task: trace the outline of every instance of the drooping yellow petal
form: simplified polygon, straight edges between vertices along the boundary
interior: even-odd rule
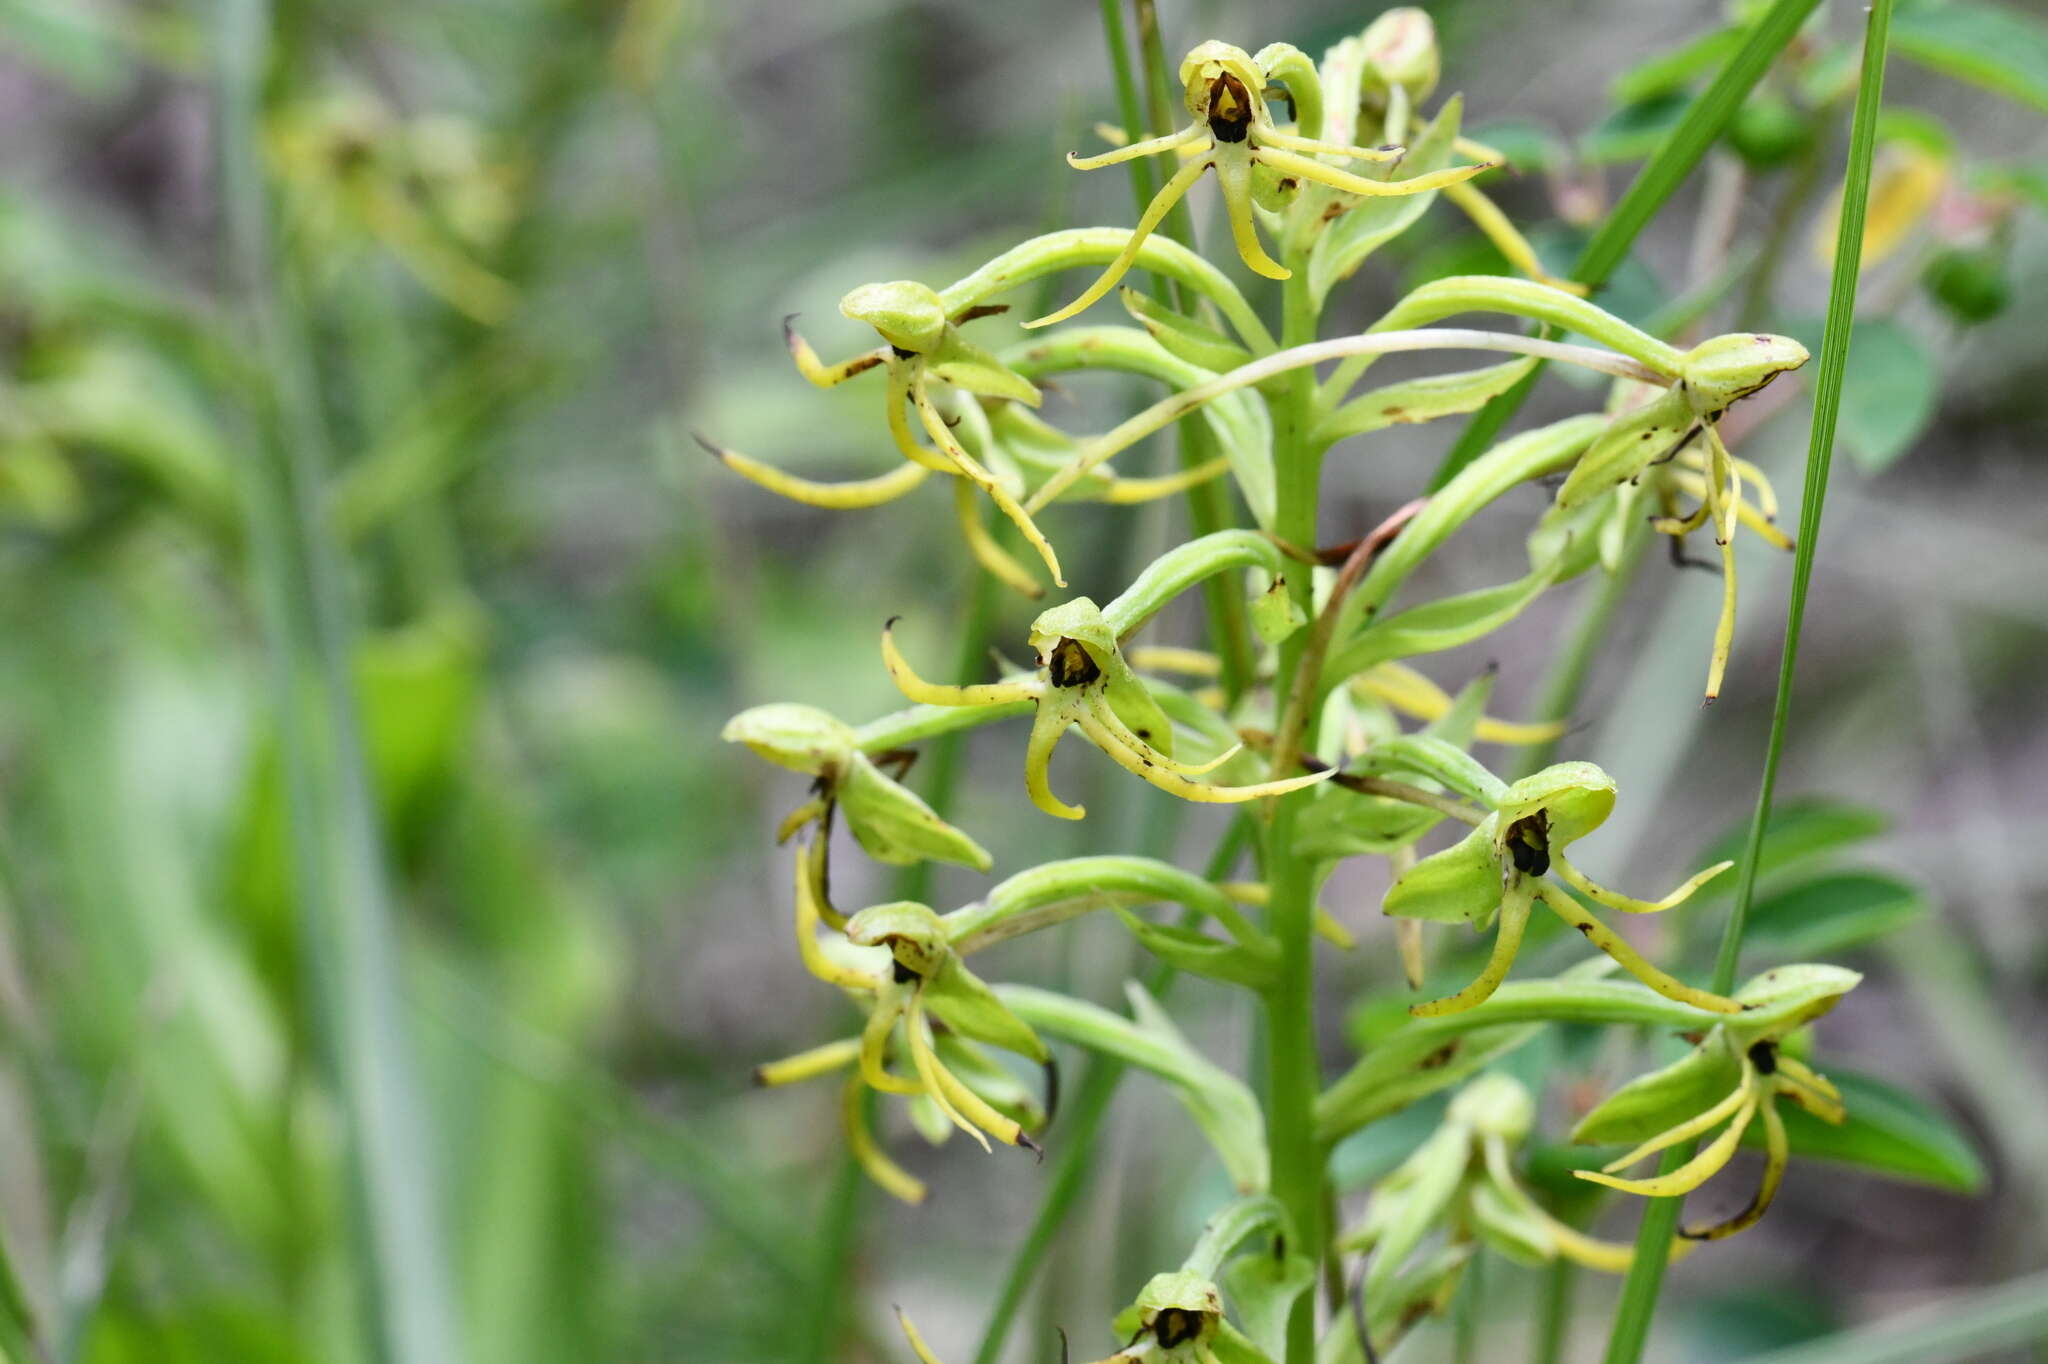
[[[1704,700],[1709,703],[1717,699],[1733,644],[1737,603],[1737,572],[1732,540],[1733,507],[1729,505],[1723,474],[1733,472],[1725,467],[1727,452],[1715,428],[1709,424],[1706,429],[1713,456],[1713,474],[1707,480],[1708,504],[1712,512],[1723,570],[1723,601],[1715,633]]]
[[[1218,457],[1191,469],[1172,474],[1146,477],[1122,477],[1109,470],[1099,471],[1098,476],[1107,480],[1107,485],[1098,500],[1114,505],[1134,505],[1171,496],[1222,476],[1230,471],[1227,457]]]
[[[1603,906],[1625,913],[1639,914],[1660,912],[1684,902],[1701,887],[1734,866],[1734,862],[1725,860],[1699,872],[1659,900],[1647,901],[1628,896],[1599,885],[1570,863],[1558,850],[1551,853],[1551,870],[1568,884]]]
[[[1416,1017],[1439,1017],[1465,1011],[1482,1003],[1496,991],[1511,969],[1532,911],[1532,897],[1527,884],[1518,880],[1505,894],[1501,905],[1493,948],[1482,972],[1470,985],[1450,996],[1410,1006],[1409,1012]]]
[[[882,639],[882,655],[886,670],[901,692],[913,702],[949,707],[989,706],[1036,700],[1043,689],[1035,682],[996,683],[953,686],[934,684],[923,680],[911,667],[893,642],[893,619],[885,628]]]
[[[1021,1126],[986,1103],[947,1069],[932,1047],[919,993],[913,994],[904,1022],[914,1065],[932,1100],[951,1121],[974,1137],[987,1152],[989,1135],[1008,1145],[1018,1145],[1023,1137]]]
[[[1753,1067],[1746,1057],[1742,1061],[1741,1077],[1737,1087],[1720,1101],[1698,1114],[1660,1133],[1602,1167],[1606,1173],[1618,1173],[1633,1166],[1643,1159],[1678,1144],[1695,1139],[1733,1117],[1742,1106],[1750,1101],[1757,1081]]]
[[[1140,645],[1129,651],[1129,660],[1135,668],[1146,671],[1168,673],[1197,678],[1212,678],[1220,675],[1221,659],[1212,652],[1178,646]]]
[[[978,501],[974,494],[974,485],[964,478],[955,478],[954,483],[955,510],[963,538],[976,561],[997,580],[1030,598],[1043,596],[1044,589],[1023,565],[997,542],[982,523]]]
[[[1742,1006],[1733,1000],[1687,985],[1657,968],[1612,930],[1593,917],[1568,896],[1539,889],[1537,895],[1553,912],[1584,935],[1597,948],[1611,957],[1631,974],[1657,992],[1675,1001],[1714,1012],[1732,1014],[1742,1012]]]
[[[913,1205],[920,1204],[926,1195],[926,1186],[890,1158],[875,1141],[866,1121],[862,1087],[857,1079],[842,1090],[841,1110],[848,1151],[870,1179],[887,1192],[902,1201]]]
[[[1066,587],[1056,553],[1031,516],[998,480],[953,437],[943,418],[932,403],[920,377],[911,384],[911,398],[927,434],[955,467],[954,471],[971,480],[985,491],[1000,511],[1016,525],[1027,541],[1039,554],[1056,585]]]
[[[1689,1193],[1724,1168],[1733,1155],[1745,1130],[1759,1107],[1753,1087],[1745,1103],[1739,1108],[1725,1130],[1688,1162],[1668,1174],[1632,1180],[1595,1171],[1577,1170],[1573,1172],[1578,1178],[1626,1192],[1648,1197],[1671,1197]]]
[[[1054,751],[1073,719],[1073,705],[1065,696],[1047,696],[1040,702],[1026,749],[1025,768],[1027,792],[1034,805],[1046,813],[1062,819],[1079,820],[1085,816],[1085,807],[1064,803],[1052,792],[1049,782],[1049,765]]]
[[[897,1021],[904,1011],[904,992],[899,988],[892,988],[880,996],[863,1029],[859,1059],[861,1076],[865,1083],[878,1092],[918,1096],[926,1092],[922,1083],[891,1074],[887,1068],[888,1044]]]
[[[1105,693],[1100,690],[1089,691],[1083,703],[1096,720],[1117,737],[1124,746],[1139,756],[1140,760],[1170,772],[1189,777],[1203,775],[1221,766],[1242,751],[1243,744],[1235,744],[1207,762],[1196,764],[1184,763],[1163,753],[1129,728],[1109,704]]]
[[[1052,314],[1024,323],[1027,330],[1048,326],[1077,315],[1106,295],[1134,263],[1144,241],[1212,163],[1208,158],[1199,156],[1188,161],[1159,191],[1148,206],[1122,250],[1095,282],[1075,300]]]
[[[810,822],[821,817],[827,804],[823,797],[818,797],[807,801],[790,812],[777,828],[776,841],[778,845],[784,843],[797,832]]]
[[[1453,701],[1432,679],[1403,663],[1387,661],[1352,679],[1353,690],[1382,702],[1401,713],[1431,723],[1448,713]],[[1564,734],[1569,726],[1564,721],[1521,723],[1481,716],[1473,732],[1476,740],[1514,746],[1548,742]]]
[[[774,1062],[766,1063],[756,1067],[753,1073],[755,1084],[764,1087],[775,1087],[799,1082],[855,1064],[860,1054],[861,1038],[851,1037],[823,1045]]]
[[[904,361],[892,357],[889,364],[886,404],[887,425],[893,440],[906,459],[928,470],[950,474],[959,472],[942,451],[926,447],[917,440],[908,423],[904,405],[911,401],[912,387],[910,364],[915,363],[921,366],[923,361]]]
[[[1234,244],[1246,266],[1256,273],[1271,279],[1284,280],[1291,277],[1291,271],[1269,256],[1259,239],[1253,210],[1251,157],[1241,146],[1226,156],[1220,148],[1215,161],[1218,180]]]
[[[1738,1233],[1756,1224],[1768,1210],[1781,1184],[1789,1158],[1789,1144],[1783,1121],[1768,1098],[1760,1106],[1766,1134],[1766,1160],[1758,1189],[1748,1204],[1738,1213],[1722,1222],[1701,1227],[1682,1227],[1678,1234],[1690,1241],[1718,1240]]]
[[[821,980],[849,989],[875,990],[883,984],[881,977],[835,962],[824,952],[817,938],[821,917],[810,859],[810,849],[805,847],[795,860],[795,926],[800,956],[807,970]]]

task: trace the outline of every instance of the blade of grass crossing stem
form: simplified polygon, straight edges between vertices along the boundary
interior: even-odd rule
[[[1817,6],[1820,0],[1777,0],[1706,89],[1695,98],[1583,250],[1570,278],[1598,289],[1627,254],[1636,237],[1687,178],[1738,111],[1750,91]],[[1491,445],[1528,396],[1546,366],[1541,361],[1518,384],[1484,406],[1468,424],[1437,470],[1430,488],[1434,492]]]
[[[375,1354],[393,1364],[455,1364],[465,1357],[440,1225],[441,1202],[423,1122],[426,1112],[404,1036],[389,891],[350,675],[348,627],[340,565],[319,514],[324,438],[310,388],[312,372],[276,277],[258,150],[260,94],[270,60],[270,13],[263,0],[237,0],[221,7],[217,40],[222,168],[234,277],[247,306],[251,346],[268,361],[269,405],[252,427],[253,457],[243,469],[251,540],[272,657],[286,761],[302,919],[326,1048],[347,1128],[352,1200],[359,1224],[358,1261]]]
[[[1893,0],[1876,0],[1870,10],[1848,162],[1827,316],[1818,368],[1798,538],[1778,686],[1758,795],[1735,895],[1717,957],[1712,989],[1725,994],[1734,984],[1745,921],[1756,883],[1762,839],[1768,820],[1786,732],[1804,611],[1811,579],[1854,318],[1861,249],[1877,121],[1882,99],[1886,42]],[[1645,1344],[1682,1198],[1651,1199],[1643,1217],[1634,1258],[1610,1336],[1606,1364],[1636,1364]],[[1690,1156],[1689,1146],[1668,1151],[1662,1168],[1669,1169]]]

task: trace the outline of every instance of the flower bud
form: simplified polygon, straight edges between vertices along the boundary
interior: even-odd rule
[[[843,296],[839,308],[845,317],[871,325],[893,346],[905,352],[928,353],[941,344],[947,325],[946,311],[937,293],[926,286],[911,280],[863,285]]]
[[[1383,95],[1394,85],[1403,88],[1411,100],[1420,101],[1434,90],[1440,78],[1441,58],[1436,32],[1430,16],[1421,8],[1405,7],[1385,11],[1364,32],[1361,39],[1365,57],[1364,88],[1370,93]]]

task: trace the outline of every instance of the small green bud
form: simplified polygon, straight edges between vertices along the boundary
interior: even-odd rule
[[[743,743],[759,756],[782,767],[814,775],[835,764],[842,764],[855,747],[855,736],[851,728],[819,708],[793,703],[773,703],[750,708],[729,720],[720,734],[723,741]]]
[[[937,292],[916,281],[895,281],[860,286],[843,296],[839,308],[845,317],[872,325],[894,348],[915,353],[929,353],[941,343],[948,324],[945,308]]]
[[[1250,616],[1255,630],[1268,645],[1278,645],[1307,623],[1307,615],[1291,596],[1285,579],[1276,577],[1268,589],[1253,599],[1250,605]]]
[[[1512,1145],[1521,1142],[1533,1127],[1535,1111],[1533,1098],[1522,1084],[1510,1076],[1496,1072],[1483,1075],[1464,1088],[1452,1101],[1448,1110],[1450,1120],[1468,1127],[1482,1135],[1499,1136]]]
[[[1365,60],[1363,83],[1366,92],[1383,95],[1392,86],[1402,87],[1413,101],[1424,99],[1434,90],[1441,76],[1441,54],[1432,18],[1421,8],[1403,7],[1385,11],[1360,36]]]
[[[899,901],[876,905],[860,911],[848,920],[845,932],[848,940],[859,946],[883,946],[888,948],[901,967],[918,977],[928,977],[936,973],[950,952],[944,926],[937,914],[927,906],[912,901]]]
[[[1782,165],[1808,148],[1814,139],[1814,119],[1782,95],[1766,92],[1752,96],[1740,109],[1730,128],[1729,143],[1747,165],[1756,170],[1769,170]]]
[[[1685,353],[1681,360],[1681,385],[1693,413],[1712,422],[1731,404],[1762,389],[1781,374],[1802,367],[1810,357],[1806,347],[1788,337],[1758,333],[1738,333],[1712,337]]]

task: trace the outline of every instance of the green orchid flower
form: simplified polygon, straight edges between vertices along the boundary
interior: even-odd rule
[[[882,770],[893,766],[900,775],[916,757],[912,749],[887,750],[878,762],[861,749],[856,731],[820,709],[793,703],[775,703],[752,708],[729,720],[720,735],[725,741],[742,743],[769,762],[813,776],[813,796],[784,819],[776,837],[782,842],[813,823],[828,831],[835,812],[843,813],[855,838],[869,855],[888,864],[905,865],[928,858],[952,862],[987,871],[993,863],[989,853],[971,837],[940,818],[923,800]]]
[[[1274,206],[1307,181],[1363,198],[1423,194],[1483,172],[1487,164],[1461,166],[1401,180],[1375,180],[1352,174],[1318,157],[1377,162],[1396,160],[1402,151],[1396,147],[1366,148],[1318,140],[1276,126],[1265,101],[1269,85],[1279,76],[1298,101],[1315,85],[1315,67],[1288,44],[1270,44],[1255,57],[1230,44],[1210,40],[1191,50],[1179,69],[1191,123],[1179,132],[1141,140],[1099,156],[1067,158],[1075,169],[1092,170],[1148,155],[1174,151],[1184,162],[1148,204],[1123,251],[1088,289],[1067,306],[1025,325],[1039,328],[1073,317],[1106,295],[1130,268],[1146,238],[1202,176],[1213,168],[1223,195],[1234,243],[1247,268],[1271,279],[1288,279],[1292,271],[1269,256],[1259,239],[1253,211],[1256,196]]]
[[[1499,925],[1489,962],[1471,985],[1451,996],[1411,1007],[1413,1015],[1428,1017],[1468,1010],[1488,998],[1508,975],[1535,904],[1540,901],[1633,975],[1668,998],[1719,1013],[1739,1013],[1740,1003],[1682,983],[1653,965],[1569,895],[1546,883],[1551,874],[1599,905],[1627,913],[1654,913],[1682,903],[1698,888],[1734,864],[1723,861],[1695,875],[1658,901],[1643,901],[1606,888],[1585,875],[1564,855],[1565,847],[1604,823],[1615,802],[1615,784],[1608,774],[1588,762],[1558,763],[1497,791],[1492,808],[1460,843],[1423,859],[1395,880],[1382,905],[1388,915],[1446,922],[1468,922],[1483,929],[1499,911]]]
[[[1682,1227],[1678,1235],[1692,1241],[1718,1240],[1749,1228],[1765,1215],[1782,1182],[1791,1150],[1776,1102],[1787,1098],[1822,1120],[1839,1126],[1846,1116],[1840,1092],[1828,1079],[1785,1050],[1787,1036],[1830,1009],[1862,979],[1858,973],[1834,966],[1802,965],[1774,969],[1749,982],[1733,996],[1743,1010],[1770,1020],[1753,1024],[1740,1014],[1713,1028],[1682,1060],[1622,1087],[1580,1121],[1570,1138],[1578,1143],[1640,1142],[1600,1170],[1575,1170],[1580,1179],[1648,1197],[1675,1197],[1691,1192],[1726,1167],[1752,1122],[1762,1122],[1767,1160],[1756,1192],[1741,1210],[1718,1223]],[[1618,1173],[1667,1148],[1704,1137],[1719,1128],[1719,1133],[1682,1166],[1666,1174],[1630,1179]]]
[[[830,484],[800,478],[698,436],[699,443],[735,472],[776,493],[810,505],[845,509],[878,505],[910,492],[932,472],[955,476],[980,489],[1017,528],[1041,558],[1056,585],[1065,586],[1056,553],[1006,482],[966,448],[933,398],[931,382],[938,379],[963,394],[1038,406],[1043,399],[1036,386],[960,335],[961,324],[1008,310],[1006,305],[970,305],[949,314],[941,294],[914,280],[862,285],[841,298],[840,311],[850,319],[871,325],[884,344],[827,366],[786,318],[784,338],[800,373],[818,387],[831,387],[879,366],[886,371],[885,416],[893,440],[907,462],[894,471],[869,479]],[[921,443],[910,427],[906,403],[931,445]]]

